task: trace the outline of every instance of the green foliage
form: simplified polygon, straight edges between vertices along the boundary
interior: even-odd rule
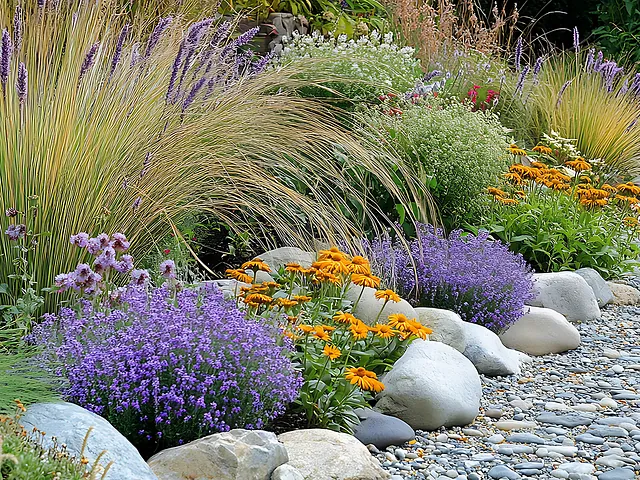
[[[19,399],[25,405],[41,402],[53,401],[58,398],[55,392],[56,384],[54,379],[46,372],[35,366],[30,351],[23,351],[17,354],[7,355],[0,355],[0,414],[8,414],[15,411],[14,400]]]
[[[598,163],[593,162],[589,170],[576,174],[565,167],[549,168],[537,164],[536,168],[513,165],[510,175],[517,174],[521,176],[523,183],[516,177],[516,185],[504,186],[505,195],[493,190],[494,199],[487,212],[477,224],[508,244],[513,251],[521,254],[538,272],[553,272],[590,267],[596,270],[606,279],[615,278],[637,266],[640,255],[640,229],[634,203],[638,200],[624,192],[628,189],[640,192],[640,188],[626,184],[618,185],[619,195],[614,186],[607,183],[612,177],[606,173],[608,168],[600,169]],[[555,161],[553,156],[540,155],[541,159],[551,162]],[[527,176],[535,179],[531,181],[523,180]]]
[[[625,59],[633,63],[640,61],[640,5],[637,0],[605,0],[597,4],[596,14],[600,25],[592,31],[596,41],[608,55],[621,59]]]
[[[420,172],[433,198],[445,225],[449,227],[457,226],[466,219],[473,218],[481,206],[478,199],[488,184],[495,182],[503,168],[507,165],[506,140],[504,129],[493,114],[481,111],[473,111],[470,105],[452,101],[441,101],[435,98],[413,105],[402,105],[401,113],[385,107],[379,110],[372,110],[363,116],[374,130],[384,131],[386,143],[412,166],[414,172]]]
[[[392,32],[381,36],[377,31],[356,40],[348,40],[345,35],[327,38],[314,31],[314,35],[294,36],[284,49],[279,61],[280,65],[298,65],[305,64],[309,66],[304,77],[321,85],[300,90],[302,95],[312,97],[340,96],[355,101],[371,101],[380,95],[391,92],[403,93],[412,89],[422,74],[419,62],[413,56],[414,50],[410,47],[402,47],[394,42]]]
[[[18,413],[12,417],[1,417],[0,422],[0,475],[3,480],[50,480],[54,478],[64,480],[104,480],[107,476],[111,463],[105,467],[100,464],[101,453],[92,465],[87,465],[87,459],[82,456],[78,458],[71,455],[66,449],[64,445],[60,445],[54,440],[53,445],[46,448],[43,444],[43,437],[40,431],[27,432],[19,425],[20,414],[25,409],[18,400]],[[91,429],[86,435],[91,435]]]

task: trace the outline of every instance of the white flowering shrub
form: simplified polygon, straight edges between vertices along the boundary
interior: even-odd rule
[[[418,60],[414,58],[414,49],[410,47],[403,47],[395,43],[392,32],[382,35],[376,31],[368,35],[349,40],[345,35],[325,37],[316,32],[311,35],[296,35],[286,43],[278,62],[282,66],[298,63],[305,63],[305,77],[313,77],[327,87],[350,99],[357,101],[370,100],[380,95],[392,92],[403,93],[413,89],[422,77],[422,71]],[[301,93],[310,96],[327,96],[331,93],[319,88],[310,88]]]

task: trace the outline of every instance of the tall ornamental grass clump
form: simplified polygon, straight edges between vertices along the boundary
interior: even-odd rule
[[[259,218],[286,243],[303,243],[313,237],[343,237],[358,227],[335,210],[347,212],[352,208],[342,192],[357,190],[359,183],[347,183],[333,157],[337,145],[350,152],[349,159],[369,174],[376,175],[392,191],[402,195],[387,171],[392,159],[372,154],[339,126],[333,110],[289,94],[293,72],[283,70],[260,74],[269,60],[256,58],[245,49],[256,29],[233,39],[234,23],[215,23],[210,18],[184,26],[177,18],[164,17],[148,32],[124,25],[113,2],[35,2],[4,10],[1,32],[2,58],[0,65],[0,126],[4,133],[0,148],[0,199],[3,209],[14,213],[0,222],[3,231],[11,226],[29,245],[30,280],[39,287],[50,286],[56,273],[71,270],[82,258],[79,252],[63,256],[61,248],[72,234],[93,225],[91,232],[122,230],[135,245],[132,253],[139,258],[154,248],[154,239],[166,237],[173,225],[194,211],[206,211],[235,228],[241,228],[246,218]],[[11,272],[16,250],[8,237],[2,236],[0,243],[0,276],[5,279]],[[368,216],[375,208],[364,191],[360,198]],[[26,228],[24,215],[36,203],[38,213]],[[16,281],[9,290],[20,291]],[[308,195],[298,193],[301,184]]]
[[[87,303],[80,313],[64,307],[58,315],[48,314],[29,339],[43,347],[42,361],[68,382],[62,391],[64,398],[104,417],[122,433],[146,456],[159,449],[174,446],[217,432],[238,428],[259,429],[284,412],[289,403],[296,399],[302,379],[289,358],[288,347],[282,345],[279,329],[259,319],[249,319],[212,284],[197,290],[185,289],[176,293],[169,287],[154,288],[148,294],[144,287],[132,286],[120,294],[118,307],[104,313]]]
[[[504,130],[495,116],[483,111],[473,111],[470,105],[454,101],[442,101],[434,97],[423,99],[413,97],[414,104],[402,102],[395,106],[385,105],[380,109],[365,112],[362,117],[364,124],[382,132],[385,146],[391,148],[418,172],[428,179],[427,186],[445,226],[459,226],[464,219],[472,217],[481,205],[479,200],[488,182],[497,179],[508,161],[507,144]]]
[[[481,232],[477,235],[465,235],[460,231],[454,231],[447,238],[442,230],[423,224],[418,227],[418,238],[408,241],[402,238],[391,239],[389,235],[362,241],[362,246],[371,262],[372,271],[381,277],[386,285],[396,289],[401,296],[417,306],[447,309],[458,313],[464,321],[479,324],[497,332],[505,330],[522,316],[525,301],[532,298],[532,273],[522,256],[511,252],[505,244],[490,239],[487,232]]]

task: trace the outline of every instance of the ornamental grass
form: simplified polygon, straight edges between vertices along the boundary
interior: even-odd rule
[[[366,217],[376,226],[384,215],[365,192],[356,192],[360,177],[376,176],[401,203],[409,205],[411,194],[420,206],[424,197],[403,166],[389,156],[373,154],[340,126],[334,109],[289,94],[289,87],[301,86],[295,72],[281,69],[260,73],[268,59],[254,59],[244,47],[255,31],[234,39],[229,36],[235,25],[206,20],[188,25],[168,16],[142,30],[124,25],[118,9],[109,2],[62,2],[42,7],[34,0],[15,12],[13,5],[3,11],[3,55],[1,71],[0,124],[4,132],[0,148],[1,201],[4,209],[15,209],[19,214],[2,222],[3,232],[9,224],[24,225],[23,214],[37,202],[37,215],[26,233],[29,242],[37,237],[37,247],[30,249],[31,280],[40,287],[50,286],[56,273],[70,270],[82,259],[79,252],[63,256],[62,251],[72,233],[85,229],[94,235],[101,231],[123,231],[135,246],[131,253],[138,258],[146,254],[190,212],[206,211],[239,230],[247,218],[259,218],[286,243],[305,244],[314,236],[326,238],[349,238]],[[5,278],[12,273],[13,244],[3,235],[0,252],[6,260],[0,263],[0,275]],[[336,152],[348,152],[348,158],[338,165],[335,160]],[[405,174],[407,189],[393,182]],[[10,291],[19,293],[21,285],[13,284]],[[352,169],[347,182],[343,168]]]

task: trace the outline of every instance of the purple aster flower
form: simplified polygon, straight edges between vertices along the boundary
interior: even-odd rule
[[[96,273],[102,274],[106,272],[111,268],[116,266],[116,262],[114,258],[103,253],[97,257],[93,263],[93,267]]]
[[[175,271],[175,264],[173,260],[168,259],[162,262],[159,267],[160,273],[162,276],[168,279],[177,277],[176,276]]]
[[[86,232],[82,232],[77,233],[79,234],[71,235],[70,239],[70,243],[80,248],[85,248],[88,246],[89,236]]]
[[[110,71],[109,76],[109,80],[114,73],[117,66],[121,59],[123,46],[127,36],[130,30],[130,25],[126,24],[122,29],[117,42],[114,54],[112,59]]]
[[[86,54],[81,67],[78,82],[80,82],[86,73],[92,66],[94,63],[97,52],[101,42],[95,42],[90,48]]]
[[[18,74],[16,84],[16,90],[19,102],[21,106],[25,104],[27,98],[28,76],[27,70],[25,64],[22,62],[20,62],[18,70]]]
[[[88,252],[92,255],[97,255],[101,252],[102,248],[100,242],[97,238],[92,238],[87,241],[87,245],[86,247]]]
[[[162,34],[170,25],[174,18],[170,16],[169,17],[161,18],[156,26],[153,31],[149,39],[145,53],[144,58],[147,59],[149,58],[153,50],[158,43]]]
[[[80,263],[82,264],[78,264],[74,272],[76,282],[82,283],[89,280],[93,272],[88,264],[84,263]]]
[[[110,246],[117,252],[122,252],[127,251],[130,247],[130,242],[128,242],[125,235],[121,233],[114,233],[111,237]]]
[[[521,68],[521,59],[522,55],[523,43],[522,37],[519,37],[517,41],[515,52],[515,61],[516,71],[520,72]]]
[[[5,232],[10,240],[14,241],[25,237],[26,233],[26,225],[22,224],[11,224]]]
[[[68,290],[73,288],[73,289],[77,288],[76,285],[76,279],[74,273],[65,273],[56,275],[54,281],[56,286],[59,292],[64,292]]]
[[[133,257],[130,255],[123,255],[120,260],[114,265],[114,269],[120,273],[126,274],[133,269]]]
[[[96,238],[98,241],[102,250],[110,246],[111,240],[109,236],[105,233],[100,233]]]
[[[136,269],[131,272],[131,285],[139,286],[143,286],[147,285],[150,279],[150,276],[147,270],[141,269]]]
[[[12,49],[13,49],[10,35],[7,29],[3,29],[2,33],[2,37],[0,41],[0,83],[2,87],[4,93],[6,96],[6,85],[7,85],[10,68],[10,64],[12,55]]]

